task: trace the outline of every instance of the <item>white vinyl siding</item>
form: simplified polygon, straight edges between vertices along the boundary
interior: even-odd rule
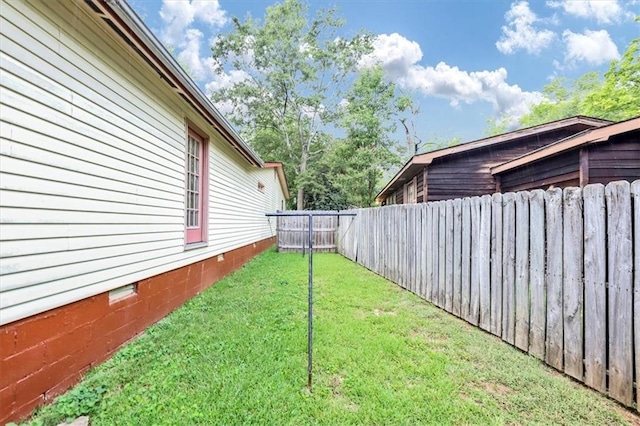
[[[264,214],[277,209],[282,193],[274,170],[252,167],[224,141],[217,131],[196,114],[151,68],[89,13],[84,2],[1,1],[2,39],[0,43],[0,223],[0,325],[103,292],[259,241],[275,234]],[[184,251],[185,197],[185,151],[187,118],[209,136],[209,182],[208,247]],[[257,190],[258,179],[266,185],[264,194]]]

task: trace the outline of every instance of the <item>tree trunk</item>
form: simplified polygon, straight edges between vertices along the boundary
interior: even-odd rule
[[[302,175],[306,172],[307,168],[308,152],[303,145],[300,162],[300,174]],[[304,210],[304,189],[301,185],[297,192],[297,210],[300,211]]]
[[[300,210],[304,210],[304,189],[302,188],[298,188],[297,195],[297,210],[302,211]]]

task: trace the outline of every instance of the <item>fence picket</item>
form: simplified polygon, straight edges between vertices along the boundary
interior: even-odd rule
[[[438,295],[437,300],[438,304],[441,308],[445,308],[445,295],[446,289],[445,285],[446,269],[446,239],[445,241],[446,233],[446,205],[444,201],[440,201],[438,204],[439,219],[438,238],[438,249],[439,253],[438,266]]]
[[[470,282],[471,260],[471,203],[469,198],[464,198],[462,201],[462,242],[461,246],[462,250],[461,263],[461,312],[460,317],[464,319],[468,319],[470,310]]]
[[[453,307],[452,311],[454,315],[459,316],[461,315],[461,262],[462,250],[461,246],[462,242],[462,202],[459,198],[453,201],[453,228],[454,232],[453,241]]]
[[[491,250],[490,246],[491,240],[491,195],[485,195],[480,198],[480,228],[479,232],[478,267],[479,298],[480,320],[480,327],[486,331],[490,331],[491,298],[490,265],[490,256]]]
[[[420,270],[420,296],[424,299],[426,298],[427,290],[427,244],[428,232],[427,223],[428,225],[427,210],[428,204],[423,202],[420,206]]]
[[[502,280],[502,232],[503,228],[502,219],[502,194],[498,193],[492,196],[491,244],[491,333],[500,337],[502,336],[502,289],[503,285]]]
[[[535,190],[530,193],[529,205],[530,213],[530,239],[529,243],[530,247],[530,267],[529,271],[530,295],[530,324],[529,353],[540,359],[544,359],[545,350],[546,304],[545,298],[546,292],[544,279],[545,263],[544,254],[545,250],[544,221],[544,192],[541,190]]]
[[[630,186],[627,181],[609,183],[605,189],[608,214],[607,230],[608,242],[608,260],[609,342],[609,393],[611,397],[625,404],[630,405],[633,397],[633,388],[632,307],[632,284],[631,203]]]
[[[587,185],[583,190],[584,208],[584,312],[585,376],[585,384],[602,392],[606,392],[606,286],[606,243],[604,186],[600,184]]]
[[[427,219],[425,223],[426,241],[425,243],[426,247],[426,252],[425,267],[426,271],[425,282],[425,300],[432,301],[433,271],[433,264],[432,260],[435,256],[433,248],[432,230],[433,222],[433,207],[432,203],[425,203],[425,212]]]
[[[516,249],[515,244],[516,233],[515,224],[515,193],[507,193],[503,195],[503,251],[502,261],[503,269],[502,273],[503,281],[503,303],[502,312],[503,316],[502,333],[502,339],[511,344],[515,344],[515,311],[516,307],[515,280],[515,253]]]
[[[547,292],[547,315],[546,362],[562,372],[563,366],[563,287],[562,281],[563,255],[562,189],[556,188],[545,192],[546,245],[546,262],[547,268],[545,276],[545,281]]]
[[[516,240],[515,263],[515,298],[516,302],[515,321],[516,326],[515,337],[515,346],[528,353],[529,347],[530,302],[529,287],[529,232],[530,228],[529,217],[529,194],[526,192],[518,192],[516,195],[516,231],[515,236]]]
[[[445,309],[449,312],[453,312],[453,201],[448,199],[445,203],[445,281]]]
[[[478,196],[471,198],[471,258],[470,281],[470,305],[468,321],[474,325],[478,325],[479,321],[480,301],[480,297],[479,293],[480,289],[479,284],[480,243],[479,239],[480,235],[480,200]]]
[[[431,261],[432,265],[432,285],[431,302],[438,305],[437,298],[438,300],[438,280],[439,274],[438,270],[439,264],[439,259],[440,255],[438,238],[439,234],[439,206],[438,202],[432,203],[432,221],[433,219],[431,236],[433,253],[433,257]]]
[[[633,299],[634,300],[633,311],[635,338],[634,353],[635,353],[636,389],[636,408],[640,411],[640,319],[640,242],[640,180],[633,182],[631,189],[631,193],[633,198],[634,212],[633,224],[634,234],[633,241],[635,242],[634,257],[634,270]]]
[[[582,273],[583,257],[583,222],[581,192],[580,188],[566,188],[563,194],[564,202],[563,227],[564,243],[563,258],[563,296],[564,336],[564,345],[565,373],[577,379],[582,381],[583,369],[582,327],[583,289]]]

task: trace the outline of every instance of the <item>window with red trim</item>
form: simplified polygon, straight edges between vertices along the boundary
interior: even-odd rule
[[[207,179],[208,161],[204,138],[189,129],[187,141],[186,158],[186,198],[185,206],[186,244],[198,243],[206,241],[206,223]]]

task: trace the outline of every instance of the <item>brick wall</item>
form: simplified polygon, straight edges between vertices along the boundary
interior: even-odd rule
[[[109,358],[117,349],[194,296],[231,272],[239,268],[256,255],[273,245],[275,239],[271,238],[225,253],[223,259],[217,256],[140,281],[136,293],[111,303],[107,292],[0,327],[0,424],[24,419],[37,407],[48,402],[79,381],[85,372]]]

